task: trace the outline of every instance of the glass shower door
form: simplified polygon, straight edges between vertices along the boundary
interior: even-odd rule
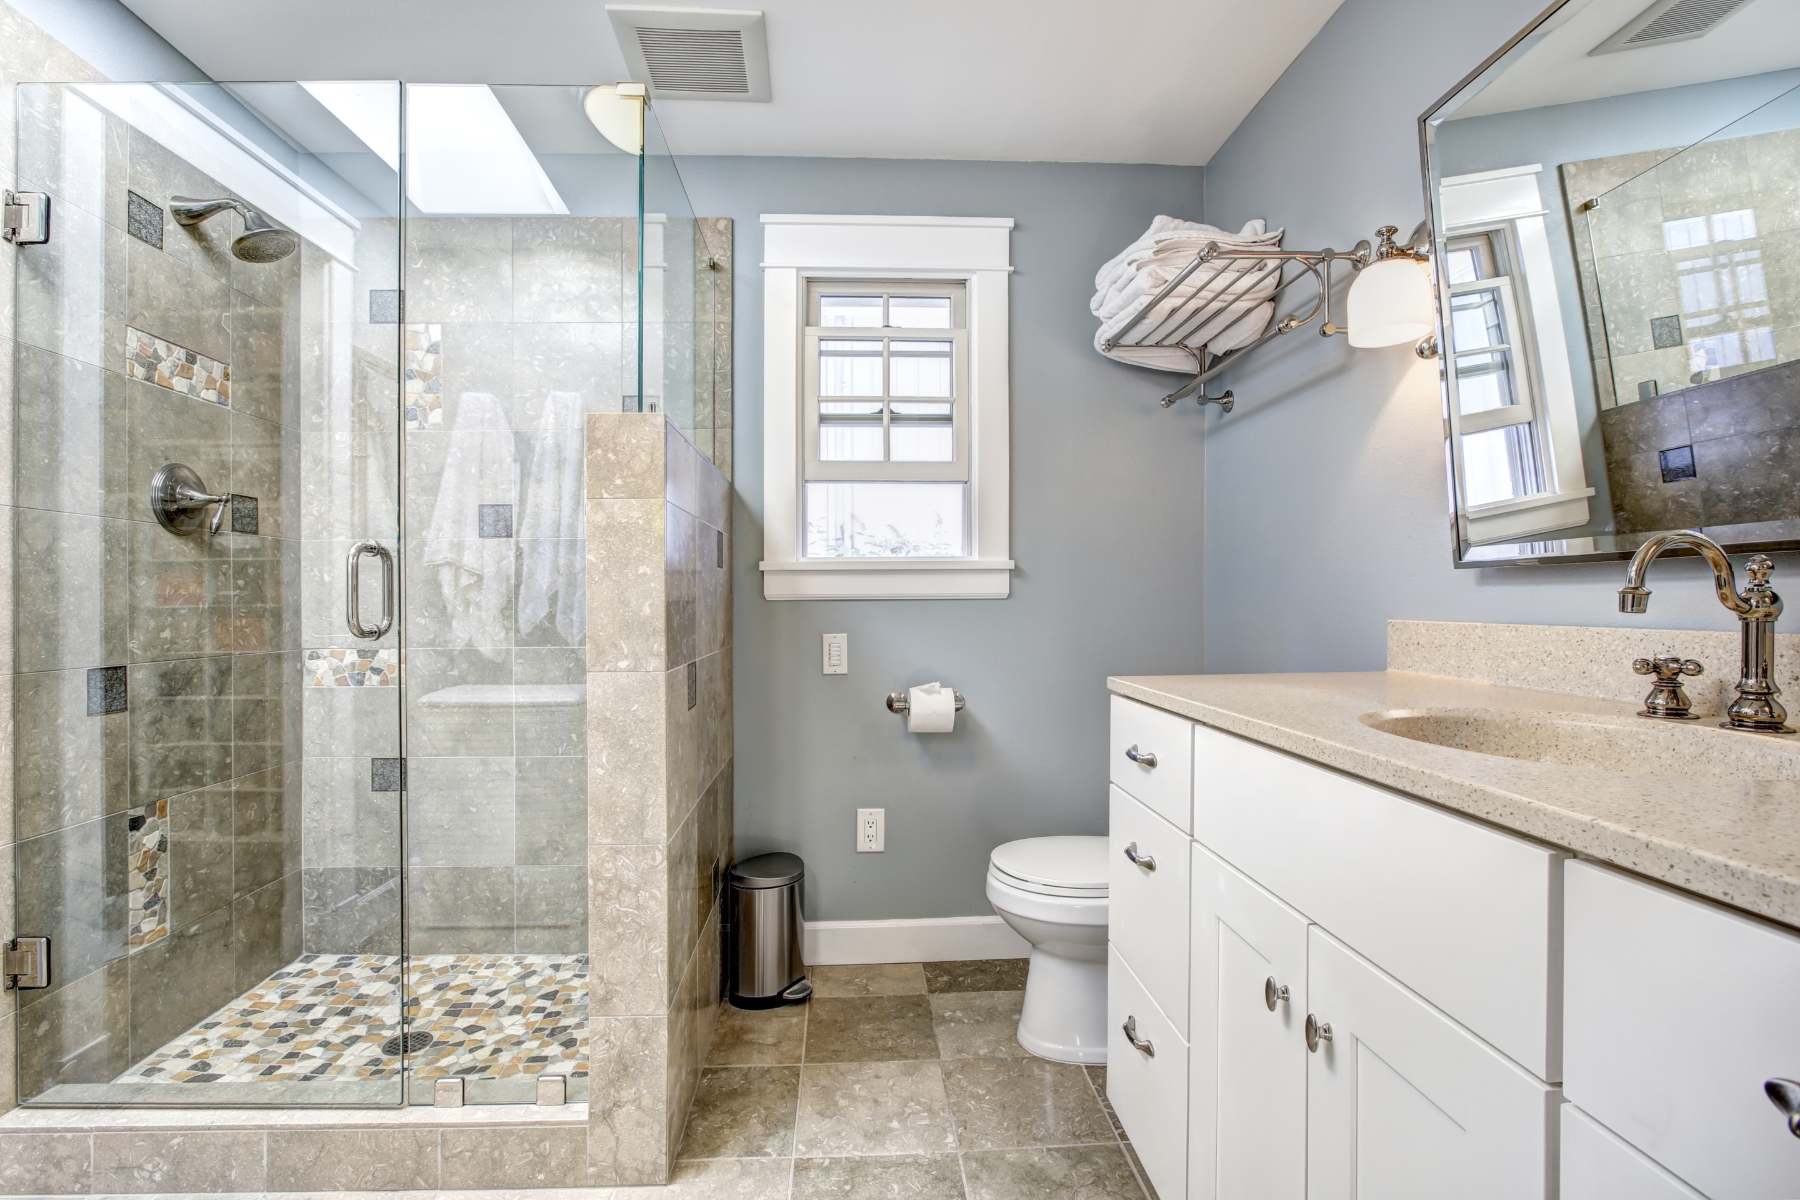
[[[398,584],[403,327],[400,321],[399,87],[393,83],[236,85],[56,84],[18,87],[16,190],[49,197],[48,241],[3,247],[14,311],[5,357],[13,372],[13,860],[16,934],[49,939],[48,985],[6,991],[17,1034],[18,1095],[23,1104],[386,1105],[402,1103],[402,628]]]

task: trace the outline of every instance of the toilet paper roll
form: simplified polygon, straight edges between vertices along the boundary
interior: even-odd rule
[[[945,733],[953,731],[955,717],[954,690],[934,682],[909,689],[908,731],[912,733]]]

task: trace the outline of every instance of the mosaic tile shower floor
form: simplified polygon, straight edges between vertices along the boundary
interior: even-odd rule
[[[222,1083],[306,1080],[395,1078],[401,1073],[401,1058],[383,1052],[382,1043],[400,1033],[394,1020],[398,965],[392,956],[305,955],[225,1006],[121,1076],[119,1082]],[[586,955],[425,955],[410,959],[407,1032],[431,1034],[431,1045],[407,1058],[407,1071],[415,1077],[457,1076],[491,1080],[545,1074],[586,1077],[588,1048]]]

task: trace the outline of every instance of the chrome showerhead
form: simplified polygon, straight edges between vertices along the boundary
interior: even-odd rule
[[[237,210],[243,217],[245,229],[231,244],[230,248],[233,255],[242,261],[260,264],[278,261],[292,254],[300,245],[297,236],[272,224],[259,213],[237,200],[228,198],[205,200],[176,196],[171,198],[171,211],[178,223],[184,226],[195,226],[222,211]]]

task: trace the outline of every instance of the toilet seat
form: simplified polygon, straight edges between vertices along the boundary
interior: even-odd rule
[[[1090,900],[1107,898],[1108,892],[1106,853],[1107,839],[1101,836],[1053,836],[1018,840],[997,846],[990,855],[990,877],[1016,890],[1040,896]]]

